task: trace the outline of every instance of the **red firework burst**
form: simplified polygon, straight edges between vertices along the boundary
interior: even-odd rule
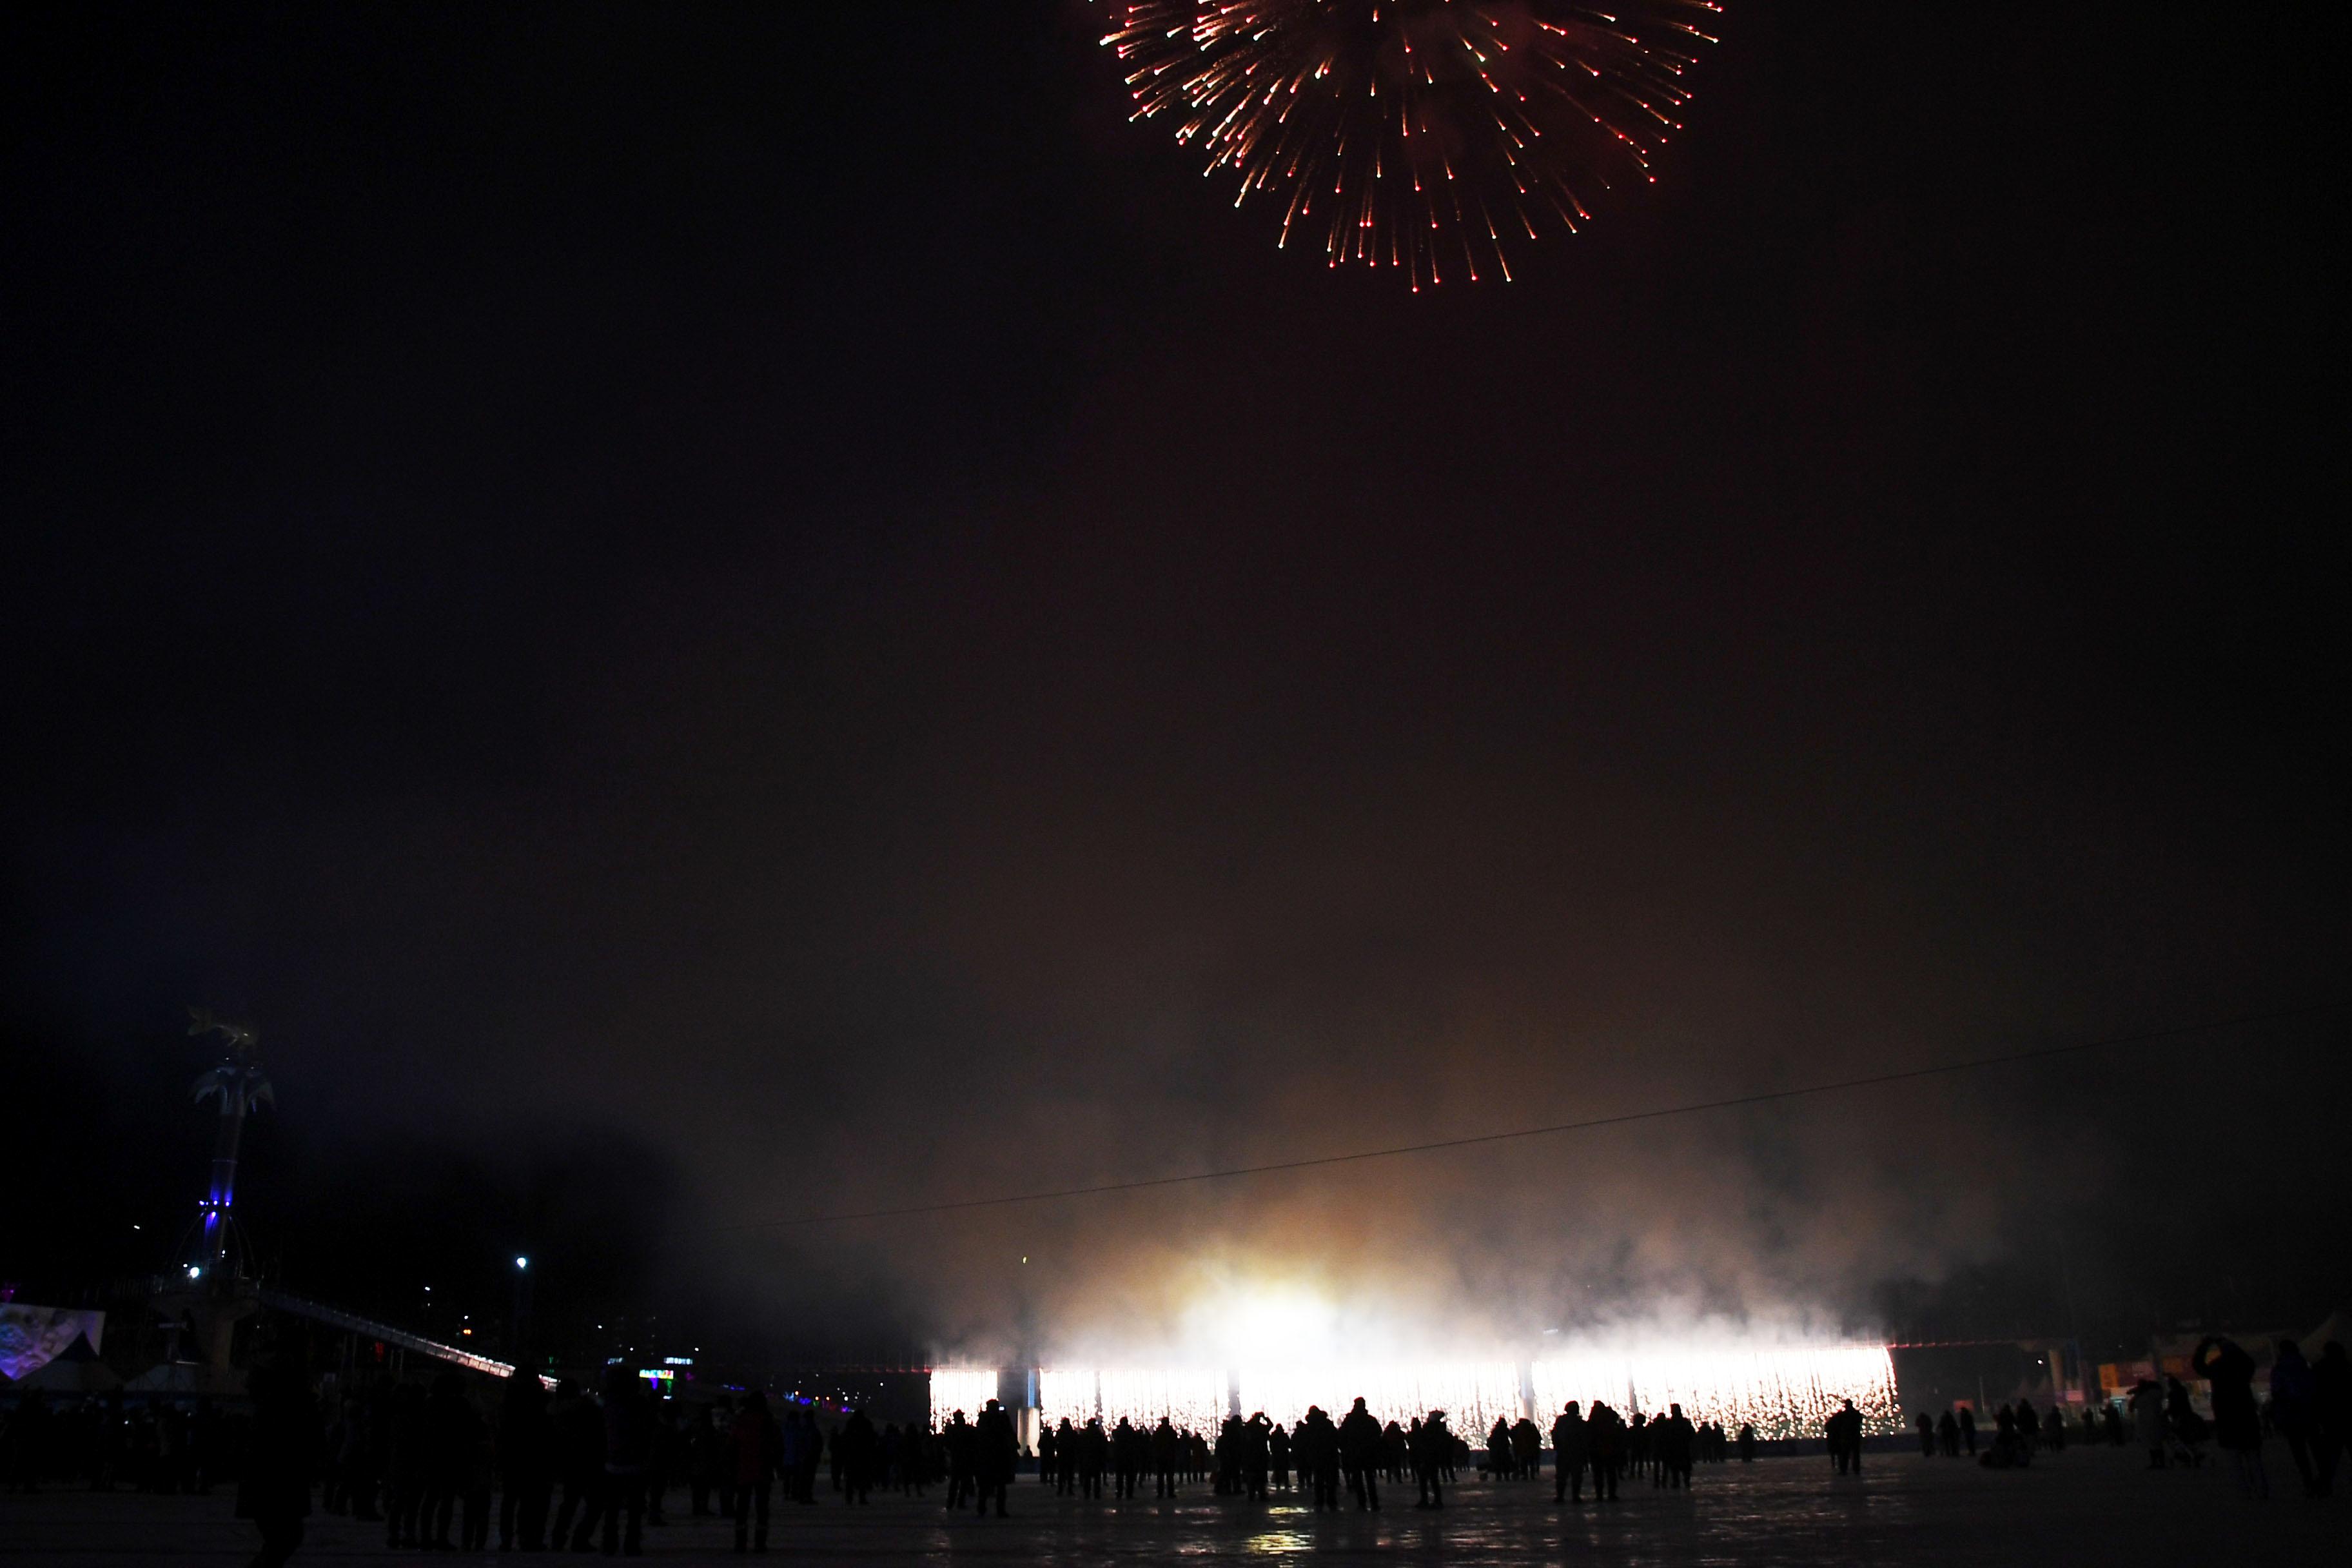
[[[1260,192],[1282,205],[1281,243],[1300,230],[1322,233],[1329,262],[1398,267],[1417,288],[1455,275],[1511,277],[1507,247],[1590,220],[1586,194],[1626,178],[1652,179],[1650,158],[1674,131],[1689,95],[1681,79],[1707,35],[1699,25],[1721,10],[1708,0],[1635,0],[1610,11],[1550,0],[1129,0],[1103,40],[1129,68],[1137,119],[1172,118],[1178,141],[1209,153],[1208,174],[1227,168],[1239,175],[1236,206]]]

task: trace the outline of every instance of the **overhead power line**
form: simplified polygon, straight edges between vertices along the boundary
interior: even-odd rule
[[[2344,1004],[2327,1003],[2041,1047],[1934,1065],[1546,1125],[1340,1153],[1190,1173],[944,1202],[814,1215],[777,1216],[711,1227],[719,1232],[794,1227],[943,1214],[1141,1191],[1389,1159],[1559,1135],[1878,1086],[2137,1045],[2145,1045],[2336,1011]]]

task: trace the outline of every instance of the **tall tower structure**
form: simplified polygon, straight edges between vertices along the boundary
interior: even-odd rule
[[[208,1010],[191,1006],[190,1036],[218,1035],[226,1049],[221,1062],[198,1077],[191,1089],[196,1102],[216,1098],[219,1103],[207,1194],[201,1205],[201,1237],[187,1251],[184,1266],[222,1281],[243,1275],[247,1260],[233,1218],[236,1173],[243,1122],[249,1111],[274,1102],[274,1090],[258,1060],[257,1032],[249,1026],[217,1020]]]

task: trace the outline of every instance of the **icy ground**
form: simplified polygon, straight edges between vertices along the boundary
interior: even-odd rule
[[[1964,1462],[1874,1454],[1862,1479],[1834,1478],[1821,1459],[1778,1458],[1702,1468],[1692,1496],[1629,1486],[1618,1504],[1555,1509],[1549,1485],[1465,1483],[1442,1514],[1415,1511],[1409,1486],[1378,1514],[1316,1515],[1286,1494],[1260,1507],[1214,1497],[1202,1486],[1173,1502],[1088,1503],[1048,1496],[1031,1476],[1017,1486],[1008,1521],[944,1515],[936,1488],[927,1501],[892,1495],[856,1510],[825,1497],[816,1507],[777,1509],[771,1552],[807,1562],[876,1564],[983,1561],[1051,1565],[1309,1557],[1319,1563],[1738,1564],[1883,1563],[1910,1568],[1944,1564],[2344,1564],[2352,1562],[2352,1494],[2316,1503],[2300,1496],[2283,1448],[2267,1453],[2275,1496],[2266,1503],[2243,1500],[2225,1467],[2150,1473],[2130,1450],[2073,1448],[2021,1472],[1990,1473]],[[225,1496],[173,1498],[53,1490],[33,1497],[0,1495],[0,1564],[238,1564],[250,1559],[256,1538]],[[646,1556],[682,1563],[731,1559],[731,1529],[716,1520],[687,1520],[684,1489],[672,1489],[668,1527],[646,1530]],[[379,1527],[317,1514],[298,1563],[389,1560]]]

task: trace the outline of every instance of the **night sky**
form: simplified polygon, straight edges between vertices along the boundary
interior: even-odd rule
[[[485,1280],[520,1247],[570,1258],[541,1284],[813,1347],[990,1351],[1166,1340],[1194,1291],[1271,1277],[1326,1290],[1371,1319],[1497,1331],[1704,1312],[1948,1333],[2304,1320],[2349,1303],[2342,1013],[1971,1077],[1313,1175],[907,1221],[724,1227],[1439,1139],[2347,998],[2342,135],[2333,12],[1732,0],[1659,178],[1531,252],[1517,283],[1421,292],[1288,250],[1159,126],[1131,125],[1097,7],[1059,0],[928,5],[58,6],[0,23],[0,516],[6,518],[5,1026],[25,1215],[0,1273],[55,1289],[142,1267],[198,1192],[208,1125],[183,1095],[205,1052],[179,1032],[188,1002],[256,1020],[281,1101],[256,1128],[245,1206],[290,1287],[400,1311],[425,1274]]]

